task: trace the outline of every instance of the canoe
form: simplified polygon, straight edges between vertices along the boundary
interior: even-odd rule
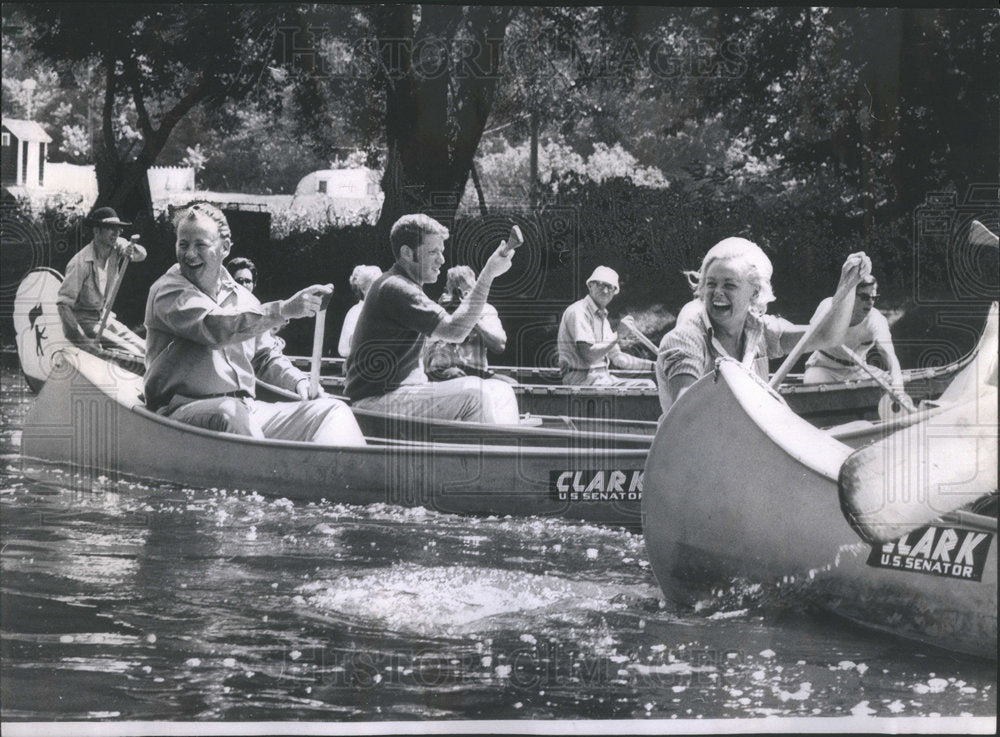
[[[58,312],[56,300],[63,277],[58,271],[43,266],[30,271],[19,284],[15,297],[12,314],[19,360],[22,372],[30,388],[37,393],[51,370],[52,356],[60,350],[73,345],[65,336],[62,320]],[[119,349],[112,348],[101,353],[103,357],[114,362],[131,371],[141,371],[143,367],[143,357],[133,352],[131,344],[121,341]],[[116,320],[111,321],[120,330],[131,332],[126,326]],[[104,335],[108,341],[115,341],[115,335],[107,330]]]
[[[581,447],[602,447],[613,443],[617,447],[648,447],[656,428],[655,421],[620,419],[606,413],[591,413],[577,418],[569,413],[551,416],[528,414],[522,416],[520,425],[516,427],[393,416],[355,408],[355,415],[366,436],[418,441],[463,443],[470,439],[492,443],[559,446],[571,443]],[[52,369],[52,362],[57,355],[74,355],[82,351],[65,337],[62,322],[56,307],[56,297],[63,277],[53,269],[41,268],[32,271],[21,281],[15,300],[14,314],[19,358],[23,374],[33,391],[39,391]],[[143,356],[106,349],[99,356],[114,363],[127,371],[139,374],[144,373]],[[257,390],[264,398],[297,400],[296,396],[261,385]]]
[[[557,369],[538,367],[499,367],[495,369],[522,382],[514,387],[521,412],[537,415],[627,419],[654,422],[662,415],[656,389],[648,388],[565,386],[560,384]],[[877,417],[877,407],[885,392],[873,379],[803,386],[800,375],[791,375],[780,388],[780,392],[795,413],[818,426],[836,425],[863,416],[873,419]],[[968,365],[975,355],[974,351],[946,365],[903,369],[906,391],[914,401],[933,400],[939,396],[958,372]],[[323,358],[323,385],[332,393],[343,393],[343,358]],[[309,359],[305,357],[291,357],[300,368],[308,367]],[[623,374],[648,377],[648,372],[616,372]]]
[[[205,488],[217,487],[246,490],[298,500],[359,504],[386,503],[459,514],[559,517],[638,529],[646,448],[578,447],[571,439],[562,447],[537,447],[525,444],[495,445],[470,441],[464,444],[398,441],[374,441],[364,448],[345,448],[286,441],[259,440],[195,428],[149,412],[140,404],[141,377],[123,371],[91,353],[64,351],[53,357],[52,371],[25,417],[21,441],[23,456],[69,465],[71,472],[114,480],[137,478]]]
[[[838,492],[838,473],[852,453],[904,428],[932,422],[952,405],[942,404],[885,423],[859,422],[823,431],[805,421],[734,361],[723,361],[715,373],[698,380],[674,405],[661,423],[645,466],[642,512],[647,551],[658,582],[669,600],[690,603],[720,587],[747,582],[782,588],[860,624],[952,650],[997,656],[997,516],[957,510],[881,545],[863,542],[844,517]],[[998,347],[995,305],[981,344],[983,361],[993,361]],[[996,402],[996,387],[980,386],[977,390],[954,401]],[[978,360],[955,379],[961,383],[971,376],[984,375]]]

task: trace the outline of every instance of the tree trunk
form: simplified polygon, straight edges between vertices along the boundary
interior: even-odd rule
[[[386,242],[391,225],[404,214],[420,211],[448,224],[458,209],[493,102],[498,82],[503,35],[514,9],[477,6],[472,7],[424,5],[418,33],[414,33],[411,6],[383,6],[373,15],[383,52],[383,70],[390,70],[383,81],[386,91],[386,130],[388,153],[382,184],[385,198],[377,227],[380,242]],[[443,42],[453,49],[458,32],[464,28],[477,39],[476,52],[465,61],[476,69],[487,70],[481,74],[457,74],[451,65],[442,73],[418,73],[411,62],[410,52],[416,44],[427,41]],[[392,48],[386,41],[400,38],[405,42]]]
[[[477,196],[481,216],[485,218],[488,214],[488,210],[483,189],[474,163],[471,167],[470,172]]]

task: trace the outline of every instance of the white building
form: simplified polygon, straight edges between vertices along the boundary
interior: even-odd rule
[[[44,187],[45,169],[47,146],[53,141],[38,122],[6,118],[2,122],[2,161],[0,165],[3,187],[24,187],[32,189]]]

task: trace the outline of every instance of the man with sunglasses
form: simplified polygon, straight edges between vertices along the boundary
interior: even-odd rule
[[[642,388],[656,388],[652,379],[629,379],[611,374],[610,366],[622,369],[653,371],[654,361],[630,355],[620,348],[618,335],[610,328],[607,307],[619,290],[618,273],[606,266],[598,266],[587,281],[588,295],[569,306],[563,314],[558,332],[557,343],[562,383],[568,385],[623,386]]]
[[[864,359],[873,348],[880,354],[888,369],[888,377],[894,388],[902,391],[904,387],[903,374],[894,349],[887,319],[880,311],[874,308],[878,290],[875,278],[868,276],[859,283],[855,290],[855,300],[850,322],[842,344]],[[869,379],[869,374],[852,360],[846,351],[838,346],[815,351],[807,360],[803,383],[814,384]],[[820,303],[813,318],[812,323],[829,308],[829,297]]]

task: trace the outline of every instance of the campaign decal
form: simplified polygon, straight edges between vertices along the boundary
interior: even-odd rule
[[[900,570],[971,581],[981,581],[993,537],[991,533],[942,526],[925,526],[910,532],[895,541],[873,547],[866,563],[872,567]]]
[[[560,501],[601,502],[640,501],[642,495],[643,469],[606,470],[568,470],[558,471],[554,470],[549,472],[549,491],[552,498]]]

